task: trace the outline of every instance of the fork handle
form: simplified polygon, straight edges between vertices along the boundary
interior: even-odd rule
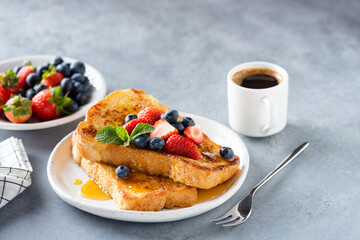
[[[305,142],[297,148],[289,155],[279,164],[277,165],[275,169],[271,172],[254,187],[251,191],[252,195],[253,194],[265,183],[275,175],[281,170],[294,159],[300,154],[308,147],[309,143],[307,142]]]

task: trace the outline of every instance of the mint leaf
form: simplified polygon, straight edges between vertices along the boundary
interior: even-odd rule
[[[136,140],[135,139],[139,136],[148,133],[156,129],[152,126],[152,125],[144,123],[139,123],[132,132],[130,137],[130,141]]]
[[[121,126],[117,126],[116,128],[116,132],[119,138],[124,142],[128,141],[129,137],[127,130],[123,127]]]
[[[125,127],[119,126],[116,127],[112,126],[107,126],[99,130],[96,136],[96,140],[99,142],[106,144],[113,143],[122,145],[127,146],[140,135],[148,133],[156,129],[152,126],[153,125],[143,123],[139,123],[132,132],[130,137]]]
[[[106,144],[114,143],[117,144],[123,144],[123,143],[122,139],[118,136],[116,129],[114,126],[106,126],[98,131],[96,137],[95,137],[98,142]]]

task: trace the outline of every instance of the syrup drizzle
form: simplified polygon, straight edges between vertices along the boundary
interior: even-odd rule
[[[79,185],[83,182],[79,179],[75,179],[73,182],[74,185]]]
[[[80,194],[82,197],[94,200],[107,200],[111,199],[111,197],[105,194],[98,185],[98,184],[90,179],[82,186],[80,190]]]

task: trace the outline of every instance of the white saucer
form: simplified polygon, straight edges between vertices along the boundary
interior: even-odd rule
[[[85,172],[78,165],[74,163],[71,152],[71,133],[59,142],[52,152],[48,161],[47,170],[48,177],[50,184],[55,192],[66,202],[84,211],[107,218],[126,221],[137,222],[166,222],[179,220],[192,217],[206,212],[215,208],[225,202],[239,190],[245,180],[249,167],[249,155],[246,147],[239,136],[229,128],[215,121],[202,117],[190,114],[182,113],[181,116],[188,116],[193,118],[197,125],[200,125],[203,131],[215,142],[224,146],[228,146],[232,148],[236,155],[240,157],[242,172],[234,176],[231,182],[231,187],[224,193],[212,199],[202,202],[190,207],[182,208],[165,209],[161,211],[155,211],[151,212],[123,210],[117,209],[112,200],[104,201],[100,201],[87,199],[80,196],[79,191],[82,185],[74,185],[73,181],[80,178],[84,184],[89,178]]]
[[[65,124],[80,118],[84,116],[89,108],[97,102],[104,98],[106,91],[106,84],[104,79],[100,72],[93,67],[85,63],[86,69],[85,75],[89,78],[90,83],[93,88],[91,96],[90,102],[80,107],[78,111],[68,116],[53,120],[49,121],[39,122],[32,118],[28,123],[19,124],[15,124],[4,120],[0,118],[0,129],[15,130],[31,130],[48,128],[57,126]],[[15,66],[23,64],[23,62],[28,60],[32,62],[33,65],[37,67],[47,62],[53,61],[57,56],[45,55],[32,55],[30,56],[24,56],[17,58],[6,60],[0,62],[0,72],[3,72],[9,69],[13,69]],[[75,59],[66,57],[62,57],[65,62],[75,62]]]

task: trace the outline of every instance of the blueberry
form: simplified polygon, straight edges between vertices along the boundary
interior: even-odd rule
[[[76,62],[75,62],[70,65],[70,69],[72,74],[77,73],[84,74],[85,72],[85,66],[82,62],[78,61]]]
[[[64,77],[70,77],[71,73],[71,71],[69,67],[66,63],[62,63],[56,66],[56,70],[61,73]]]
[[[55,58],[52,64],[55,66],[56,66],[64,62],[62,58],[58,56],[58,57]]]
[[[25,95],[27,99],[28,98],[30,100],[35,96],[37,92],[32,88],[31,88],[27,90]]]
[[[26,95],[26,89],[20,89],[19,91],[19,95],[23,96],[24,98]]]
[[[71,63],[65,63],[65,64],[70,70]]]
[[[177,121],[171,124],[171,125],[177,129],[180,134],[183,134],[184,128],[184,126],[179,122]]]
[[[125,119],[125,123],[126,123],[137,118],[137,115],[135,114],[131,114],[127,115]]]
[[[129,168],[123,165],[122,165],[118,167],[117,167],[115,171],[117,177],[122,178],[126,178],[128,176],[130,172]]]
[[[37,83],[41,81],[41,76],[36,73],[31,73],[27,76],[26,81],[26,83],[29,88],[33,88]]]
[[[76,112],[77,111],[79,107],[76,101],[73,100],[72,103],[73,104],[68,107],[65,107],[64,110],[71,114],[72,113]]]
[[[22,65],[17,65],[19,66],[15,66],[13,69],[13,71],[16,75],[22,67]]]
[[[141,149],[143,149],[147,147],[150,141],[148,138],[148,136],[144,134],[145,135],[141,135],[134,140],[134,142],[136,146],[137,147]]]
[[[222,157],[228,159],[232,159],[234,157],[234,153],[232,149],[229,147],[222,147],[219,152]]]
[[[45,72],[44,71],[49,69],[49,65],[51,64],[45,64],[41,66],[36,69],[36,73],[40,76],[43,76],[41,75]]]
[[[49,89],[48,88],[46,85],[40,84],[38,85],[37,85],[32,89],[34,89],[36,93],[38,93],[43,90],[45,89]]]
[[[73,84],[70,78],[66,78],[62,79],[62,80],[60,84],[60,86],[62,90],[63,94],[69,93],[71,92],[73,88]]]
[[[179,116],[179,114],[177,110],[170,110],[166,112],[165,111],[164,117],[167,122],[172,123],[176,122]]]
[[[194,120],[192,118],[188,117],[182,117],[179,122],[184,126],[184,128],[188,127],[189,126],[194,126],[195,124]]]
[[[77,94],[75,100],[78,104],[80,106],[84,105],[90,101],[90,93],[88,92],[80,92],[78,93]]]
[[[84,82],[83,85],[83,90],[81,91],[89,92],[91,87],[89,82],[87,81],[88,82]]]
[[[163,119],[164,119],[164,117],[165,113],[162,113],[160,118]]]
[[[71,77],[71,80],[79,82],[83,84],[86,80],[86,77],[82,74],[78,73],[74,73]]]
[[[160,137],[156,137],[152,139],[149,144],[151,149],[154,150],[161,150],[163,149],[165,145],[165,141],[161,138]]]
[[[72,81],[73,87],[73,93],[75,93],[75,95],[78,93],[83,91],[83,86],[80,82]]]

